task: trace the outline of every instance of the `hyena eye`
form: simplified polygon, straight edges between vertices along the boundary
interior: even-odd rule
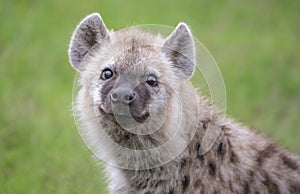
[[[149,85],[153,87],[157,86],[158,82],[156,76],[152,75],[149,75],[146,79],[146,83]]]
[[[111,70],[107,68],[105,69],[104,69],[102,73],[100,78],[103,80],[106,80],[112,77],[113,75],[113,74],[112,70]]]

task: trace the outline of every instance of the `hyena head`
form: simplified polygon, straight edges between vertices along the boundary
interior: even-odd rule
[[[187,79],[193,74],[195,58],[194,45],[193,39],[189,29],[184,23],[180,23],[170,35],[164,39],[159,35],[142,31],[136,27],[117,31],[108,31],[102,19],[99,14],[92,14],[84,19],[77,27],[72,37],[70,45],[69,54],[70,61],[72,65],[79,73],[80,92],[75,105],[82,122],[92,122],[97,118],[100,127],[112,136],[118,134],[113,141],[124,141],[120,134],[125,134],[128,141],[128,133],[133,135],[146,135],[156,134],[162,139],[167,133],[172,136],[172,132],[180,120],[184,123],[180,117],[182,117],[182,110],[188,108],[194,108],[195,104],[186,107],[183,101],[193,101],[191,95],[194,91],[188,90]],[[191,110],[192,114],[196,113]]]

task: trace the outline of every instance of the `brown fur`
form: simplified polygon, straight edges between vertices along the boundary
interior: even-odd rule
[[[194,90],[188,85],[186,78],[191,76],[193,70],[191,66],[194,60],[193,44],[189,38],[191,35],[186,25],[180,24],[168,38],[164,39],[158,35],[143,32],[136,28],[112,32],[108,32],[99,14],[93,14],[83,20],[74,33],[69,52],[71,64],[79,71],[79,81],[80,89],[74,105],[75,112],[79,122],[80,131],[89,147],[104,155],[105,159],[109,159],[113,165],[107,165],[106,169],[110,180],[109,189],[110,193],[209,193],[213,194],[222,193],[300,193],[300,163],[298,158],[288,153],[266,138],[253,132],[247,128],[228,119],[221,118],[201,96],[195,96]],[[147,135],[139,135],[123,129],[116,121],[114,116],[107,113],[113,110],[108,96],[114,88],[126,81],[118,77],[107,81],[99,81],[100,73],[107,67],[113,68],[115,72],[120,72],[124,75],[143,75],[150,71],[156,73],[160,84],[158,88],[150,88],[146,85],[137,84],[133,87],[139,96],[135,103],[129,107],[132,114],[141,115],[147,109],[150,115],[159,115],[143,125],[147,131],[159,127],[159,130]],[[138,155],[125,153],[113,147],[111,143],[107,141],[108,137],[118,144],[130,149],[141,150],[154,148],[170,141],[175,129],[179,130],[179,134],[164,150],[153,155]],[[175,151],[185,145],[187,142],[187,147],[175,158],[163,165],[147,169],[139,165],[145,157],[155,163],[155,156],[161,156]],[[203,136],[210,126],[215,126],[220,132],[211,149],[203,155],[199,153]],[[128,166],[128,162],[144,169],[124,169],[115,166]],[[160,127],[156,126],[162,116],[166,116],[164,122]],[[182,112],[181,123],[177,126],[178,112]],[[175,95],[180,96],[181,110],[178,100]],[[164,104],[166,109],[161,109],[160,104]]]

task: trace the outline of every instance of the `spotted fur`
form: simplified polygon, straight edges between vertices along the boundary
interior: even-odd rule
[[[178,144],[191,140],[182,153],[164,165],[144,170],[124,169],[109,165],[105,168],[109,179],[109,193],[116,193],[167,193],[171,194],[180,193],[207,193],[211,194],[230,193],[300,193],[300,165],[299,158],[288,153],[266,138],[253,132],[249,129],[229,119],[221,119],[201,95],[192,100],[193,90],[186,85],[186,79],[192,75],[194,66],[194,47],[189,28],[182,23],[165,39],[158,35],[153,34],[134,28],[114,32],[107,30],[99,14],[92,14],[83,20],[76,29],[72,38],[69,53],[71,65],[79,72],[79,92],[74,104],[75,115],[83,135],[92,148],[101,150],[105,156],[120,165],[128,163],[138,164],[145,156],[154,159],[147,155],[141,156],[125,154],[114,148],[106,140],[107,136],[101,133],[102,129],[114,141],[126,148],[140,150],[157,147],[167,141],[177,128],[180,134],[170,146],[161,154],[172,153]],[[166,120],[157,132],[147,135],[138,135],[127,131],[117,124],[113,115],[107,114],[111,109],[109,101],[110,93],[117,84],[121,84],[127,80],[118,81],[118,76],[104,83],[99,80],[101,71],[109,66],[116,72],[129,73],[136,75],[143,75],[148,72],[156,73],[160,80],[159,88],[147,88],[148,86],[142,84],[134,89],[141,98],[132,107],[132,114],[140,114],[147,108],[152,107],[149,114],[161,116],[167,112]],[[199,153],[202,139],[211,124],[215,126],[220,130],[219,136],[209,151],[203,155]],[[182,125],[175,125],[178,118],[178,102],[174,96],[175,91],[180,96],[182,105]],[[196,131],[194,135],[188,130],[196,125]],[[156,125],[154,117],[154,121],[147,125],[148,129]],[[160,105],[165,105],[166,109],[160,109]],[[149,61],[155,62],[149,65]]]

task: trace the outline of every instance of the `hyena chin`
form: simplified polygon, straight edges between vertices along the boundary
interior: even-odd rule
[[[266,138],[228,119],[221,118],[207,102],[204,97],[197,95],[187,80],[192,76],[195,66],[195,51],[193,39],[187,24],[180,23],[167,38],[134,27],[117,31],[108,31],[99,14],[95,13],[83,19],[74,32],[70,43],[69,56],[71,64],[78,72],[79,91],[74,104],[74,112],[78,122],[78,127],[85,142],[94,152],[98,156],[107,162],[106,171],[110,181],[109,188],[109,193],[288,193],[300,193],[300,162],[298,158],[288,153]],[[209,150],[202,155],[200,150],[203,137],[209,129],[219,131],[216,139]]]

